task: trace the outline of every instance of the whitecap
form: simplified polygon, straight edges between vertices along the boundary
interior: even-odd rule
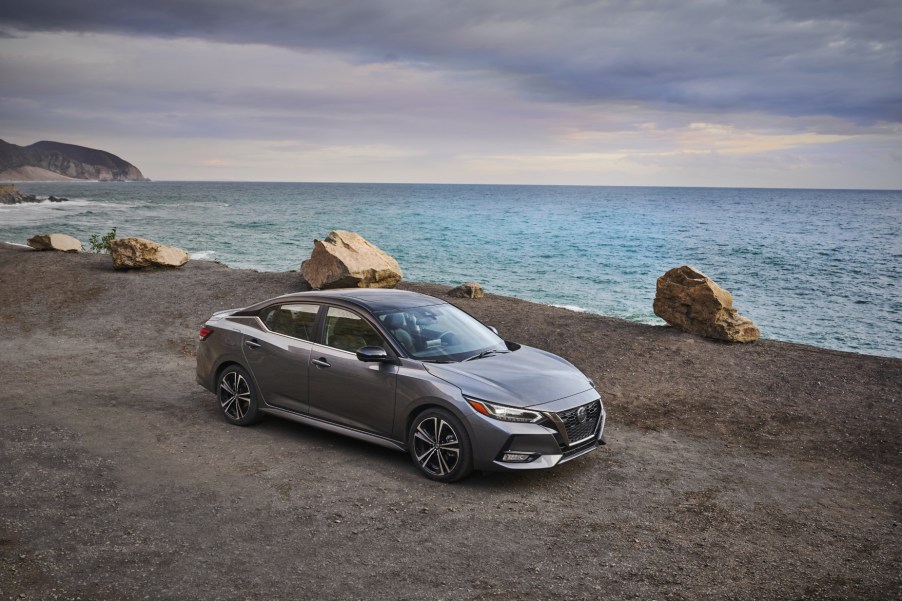
[[[213,258],[216,253],[211,250],[204,250],[190,253],[190,259],[199,260],[209,260]]]
[[[553,304],[553,303],[549,306],[566,309],[572,311],[581,313],[588,312],[588,310],[579,306],[575,305]]]
[[[87,206],[108,208],[113,209],[127,209],[136,206],[132,204],[107,202],[93,200],[86,198],[71,198],[64,201],[50,201],[48,197],[37,196],[39,202],[26,202],[6,205],[6,204],[0,206],[6,209],[23,210],[41,208],[58,208],[62,209]]]

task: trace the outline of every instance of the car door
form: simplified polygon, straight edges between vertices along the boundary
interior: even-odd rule
[[[309,408],[308,399],[308,369],[315,323],[320,304],[291,303],[265,308],[259,315],[265,329],[256,335],[245,335],[243,346],[246,359],[265,404],[299,413],[307,413]]]
[[[354,428],[384,436],[391,436],[394,418],[395,394],[398,366],[388,363],[361,362],[356,356],[356,349],[369,345],[381,346],[392,352],[374,326],[357,313],[343,308],[329,306],[325,312],[320,344],[314,345],[310,356],[309,381],[309,415]]]

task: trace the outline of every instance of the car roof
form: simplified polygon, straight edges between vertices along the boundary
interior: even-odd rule
[[[359,288],[320,290],[292,293],[257,303],[246,308],[245,310],[256,310],[270,305],[275,301],[283,302],[320,300],[321,301],[343,301],[366,309],[372,313],[377,313],[394,310],[404,310],[417,307],[441,304],[447,304],[445,301],[432,296],[410,291],[391,289]]]

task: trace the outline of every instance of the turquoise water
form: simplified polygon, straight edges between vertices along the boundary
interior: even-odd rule
[[[737,308],[757,322],[765,337],[865,353],[902,357],[902,191],[873,191],[507,186],[175,182],[123,183],[19,184],[24,192],[69,197],[70,203],[0,206],[0,241],[22,243],[34,233],[63,231],[83,240],[116,226],[120,236],[137,235],[186,248],[196,258],[217,259],[231,266],[273,271],[296,270],[312,249],[312,241],[337,228],[356,231],[397,258],[407,279],[453,285],[476,279],[491,292],[652,324],[663,323],[651,313],[656,278],[670,268],[686,263],[698,268],[733,293]]]

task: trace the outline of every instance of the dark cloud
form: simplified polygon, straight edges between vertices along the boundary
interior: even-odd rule
[[[190,37],[232,43],[251,43],[298,49],[337,51],[360,62],[399,61],[441,71],[491,71],[540,98],[579,103],[617,100],[707,110],[744,110],[785,115],[833,115],[865,122],[902,120],[902,5],[897,1],[792,0],[733,3],[722,0],[643,0],[618,2],[567,0],[475,0],[450,2],[446,0],[319,0],[250,3],[245,0],[157,0],[153,3],[122,0],[6,0],[0,23],[24,31],[106,32],[161,37]]]

